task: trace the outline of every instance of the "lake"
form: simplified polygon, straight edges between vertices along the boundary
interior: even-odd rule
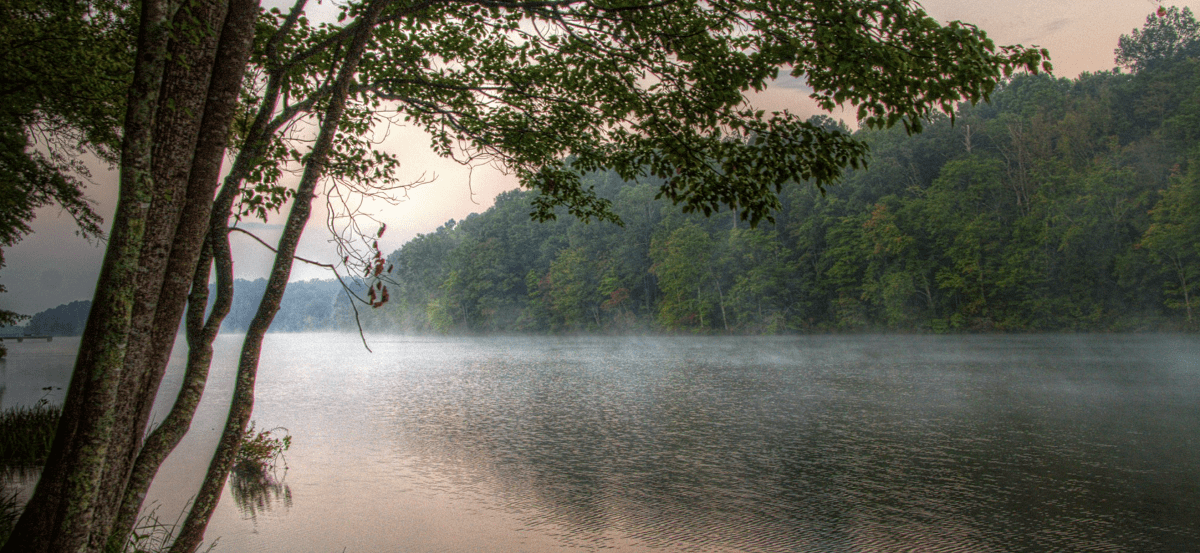
[[[635,552],[1186,551],[1200,545],[1200,337],[1184,335],[1096,335],[621,338],[490,337],[480,338],[370,336],[370,354],[352,334],[271,334],[266,339],[254,417],[259,428],[287,427],[294,440],[275,486],[226,492],[206,535],[221,552],[561,552],[610,550]],[[219,337],[213,375],[192,433],[166,463],[150,493],[159,519],[173,521],[199,483],[224,418],[240,336]],[[78,339],[12,344],[3,369],[3,406],[61,399]],[[183,351],[180,341],[166,386],[177,387]]]

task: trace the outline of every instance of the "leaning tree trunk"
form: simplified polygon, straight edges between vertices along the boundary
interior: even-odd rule
[[[203,274],[203,300],[198,307],[202,323],[207,300],[207,283],[211,255],[201,256],[214,209],[223,223],[237,189],[222,194],[214,205],[213,198],[228,137],[228,129],[235,114],[244,71],[249,58],[258,8],[258,0],[232,0],[225,18],[215,53],[213,76],[209,85],[201,129],[195,145],[195,156],[189,173],[183,215],[179,218],[169,256],[165,262],[165,277],[158,282],[160,290],[148,329],[140,335],[138,355],[127,360],[128,384],[139,391],[138,403],[128,405],[132,433],[124,436],[127,454],[113,461],[105,485],[111,491],[104,504],[110,508],[107,531],[95,534],[97,539],[108,539],[110,549],[123,543],[135,524],[137,515],[157,468],[178,443],[190,422],[190,413],[178,437],[165,436],[140,444],[165,370],[185,306],[197,302],[187,297],[195,279],[186,276]],[[189,326],[189,354],[184,389],[199,398],[211,356],[212,339],[194,340]],[[215,307],[211,332],[213,338],[232,298],[225,298],[223,312]],[[218,267],[219,277],[233,272]],[[188,386],[199,378],[199,391]]]
[[[316,141],[305,162],[305,168],[294,198],[276,253],[275,259],[264,295],[245,335],[237,372],[235,388],[224,430],[201,487],[171,549],[171,553],[192,553],[200,546],[205,528],[216,506],[238,450],[253,408],[255,379],[264,335],[278,310],[287,284],[297,245],[311,212],[311,203],[332,147],[356,71],[379,15],[386,4],[385,0],[375,0],[359,17],[358,24],[338,72]]]
[[[275,118],[275,108],[281,95],[281,72],[271,76],[257,116],[211,209],[205,241],[190,286],[187,307],[186,332],[189,351],[183,381],[171,409],[158,427],[148,436],[134,465],[110,538],[110,550],[119,548],[127,537],[126,530],[132,529],[151,482],[165,458],[178,444],[187,432],[204,391],[211,362],[214,342],[222,322],[231,308],[233,296],[232,258],[228,236],[228,223],[233,203],[238,194],[243,180],[264,153],[271,138],[288,118]],[[206,319],[209,296],[208,286],[210,269],[214,265],[217,279],[215,300]],[[278,35],[284,35],[296,22],[305,3],[300,0]],[[257,3],[235,1],[230,11],[230,18],[236,17],[241,9],[254,9]]]
[[[89,550],[100,551],[104,548],[134,460],[137,456],[160,379],[170,354],[187,290],[175,284],[179,279],[189,283],[203,234],[176,233],[181,223],[194,226],[197,219],[206,223],[217,174],[207,175],[209,183],[190,178],[194,164],[219,163],[225,144],[206,152],[197,150],[203,118],[211,135],[214,128],[220,132],[219,122],[212,122],[214,115],[231,121],[229,114],[209,113],[207,99],[219,37],[226,18],[226,2],[189,2],[182,7],[174,25],[194,30],[172,38],[155,131],[152,172],[155,184],[146,234],[143,241],[127,352],[120,381],[121,397],[116,401],[114,427],[109,439],[108,456],[97,499]],[[176,314],[174,320],[160,320],[159,311]],[[197,196],[206,196],[202,205],[188,202]]]
[[[52,453],[35,493],[4,551],[102,551],[113,532],[125,536],[133,524],[123,529],[114,524],[178,326],[207,225],[219,168],[255,29],[257,2],[234,0],[235,11],[227,17],[229,0],[191,0],[184,9],[172,1],[144,1],[134,82],[130,89],[121,162],[121,198],[96,294]],[[217,78],[210,85],[215,66]]]

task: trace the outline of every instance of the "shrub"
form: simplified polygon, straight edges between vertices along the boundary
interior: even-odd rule
[[[291,437],[285,428],[279,427],[268,430],[256,431],[253,420],[246,430],[235,461],[234,470],[243,475],[264,475],[275,470],[277,465],[282,462],[286,470],[286,461],[282,454],[290,447]],[[282,430],[282,437],[277,437],[274,433]]]

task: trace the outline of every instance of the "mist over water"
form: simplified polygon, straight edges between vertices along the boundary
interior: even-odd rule
[[[707,551],[790,552],[891,551],[1186,551],[1200,541],[1200,342],[1193,336],[881,336],[770,338],[439,338],[373,337],[374,355],[364,352],[353,334],[271,334],[267,338],[254,417],[259,428],[286,427],[294,438],[280,486],[248,503],[225,495],[207,535],[226,551]],[[162,518],[173,518],[199,482],[228,397],[240,337],[222,337],[213,379],[191,435],[169,461],[151,492]]]

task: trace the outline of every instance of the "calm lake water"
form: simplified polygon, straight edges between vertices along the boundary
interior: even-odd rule
[[[1200,337],[1128,335],[961,337],[897,336],[753,338],[461,338],[373,337],[369,354],[352,334],[273,334],[266,339],[254,418],[259,428],[286,427],[294,438],[285,473],[269,488],[228,488],[207,534],[221,552],[542,552],[611,550],[640,552],[1193,551],[1200,549]],[[241,337],[220,337],[213,378],[191,435],[170,459],[151,492],[160,520],[174,520],[198,484],[221,426]],[[13,345],[3,369],[3,406],[61,399],[67,377],[77,339]]]

